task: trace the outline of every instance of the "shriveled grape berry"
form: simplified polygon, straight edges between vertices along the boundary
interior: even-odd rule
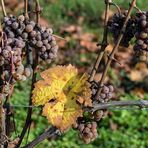
[[[26,32],[29,33],[33,30],[33,26],[30,24],[28,24],[25,28]]]

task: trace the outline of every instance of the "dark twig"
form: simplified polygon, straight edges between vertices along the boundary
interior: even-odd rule
[[[21,133],[20,138],[19,136],[20,139],[18,144],[17,147],[19,147],[26,133],[29,126],[30,126],[31,122],[32,108],[28,108],[28,110],[25,124]],[[29,105],[32,105],[32,99],[31,101],[32,95],[32,91],[34,88],[34,83],[36,82],[36,78],[37,74],[35,70],[37,66],[38,61],[34,60],[37,62],[35,63],[34,61],[34,65],[33,68],[34,66],[33,71],[32,82],[30,94]]]
[[[118,48],[123,37],[123,35],[125,31],[127,23],[130,17],[130,15],[132,11],[135,6],[136,2],[136,0],[132,0],[132,2],[129,8],[128,13],[126,17],[126,19],[124,23],[118,38],[117,41],[117,42],[113,48],[112,52],[110,54],[106,65],[102,75],[101,79],[99,83],[99,87],[100,86],[98,91],[96,95],[96,98],[98,98],[102,88],[101,87],[103,84],[108,70],[112,61],[113,58],[114,60],[114,55],[118,49]]]
[[[7,15],[5,8],[4,2],[5,1],[1,0],[1,4],[2,10],[4,16],[8,16]]]
[[[53,127],[50,128],[35,139],[30,143],[23,147],[24,148],[33,148],[38,144],[44,140],[48,138],[48,140],[52,140],[56,138],[61,135],[61,133],[57,128]]]
[[[98,55],[92,70],[90,76],[89,80],[90,82],[93,81],[95,75],[101,60],[104,54],[106,48],[108,44],[107,38],[108,34],[108,29],[107,25],[108,21],[109,7],[110,3],[109,0],[108,0],[104,3],[106,4],[105,12],[104,27],[103,40],[102,41],[101,48],[98,52]]]
[[[33,58],[34,56],[32,67],[33,73],[32,77],[32,81],[30,93],[29,106],[33,105],[32,104],[32,92],[34,88],[34,85],[36,81],[37,77],[37,73],[38,59],[38,53],[36,52],[34,52],[35,56],[32,55]],[[26,119],[25,124],[21,133],[20,138],[20,139],[17,146],[15,147],[19,147],[20,146],[25,135],[29,126],[30,126],[31,122],[32,108],[28,108],[27,116]],[[36,5],[36,15],[38,19],[36,22],[39,23],[39,19],[40,15],[38,13],[40,12],[38,11],[39,5],[39,1]],[[32,53],[33,55],[33,52]]]

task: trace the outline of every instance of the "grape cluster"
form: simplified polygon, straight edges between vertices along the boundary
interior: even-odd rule
[[[108,27],[110,32],[113,34],[114,42],[116,43],[122,28],[127,15],[127,11],[126,11],[122,13],[121,14],[117,13],[114,14],[112,18],[108,23]],[[130,18],[127,23],[126,29],[125,30],[123,34],[123,37],[120,44],[121,46],[128,47],[129,45],[129,43],[134,36],[135,32],[135,20],[132,18]]]
[[[97,123],[95,122],[98,122],[104,117],[107,115],[107,111],[105,110],[99,110],[93,111],[89,110],[86,114],[85,113],[83,117],[79,117],[77,120],[77,121],[73,126],[73,128],[79,131],[80,138],[86,143],[89,143],[97,138],[98,135],[97,130]],[[95,97],[98,89],[98,85],[97,83],[93,81],[91,85],[92,95],[92,101],[93,105],[97,104],[101,102],[107,102],[112,98],[114,89],[112,85],[105,85],[103,86],[100,94],[99,99],[96,99]],[[89,119],[89,123],[88,121]]]
[[[136,36],[136,41],[134,46],[134,50],[135,52],[138,56],[139,58],[140,56],[140,60],[148,63],[148,10],[147,12],[137,13],[136,16],[136,23],[137,21],[136,29],[135,38]]]
[[[48,62],[49,64],[53,58],[54,59],[57,56],[58,46],[56,43],[55,39],[52,35],[53,31],[51,28],[48,28],[42,27],[38,25],[32,33],[31,31],[29,38],[30,36],[30,42],[32,46],[36,48],[39,52],[38,52],[41,59],[42,59]]]
[[[101,92],[98,98],[96,98],[96,94],[98,89],[98,87],[96,83],[94,83],[91,88],[92,90],[92,97],[93,105],[100,103],[104,103],[109,101],[113,96],[114,88],[112,85],[104,85],[101,90]],[[96,110],[95,112],[91,112],[90,114],[90,118],[95,121],[99,121],[104,117],[105,117],[107,112],[105,111],[107,110]]]
[[[26,80],[26,77],[29,77],[31,74],[31,68],[27,67],[24,66],[22,56],[23,58],[23,50],[25,47],[25,42],[22,37],[22,33],[19,34],[18,32],[21,28],[22,30],[22,21],[19,20],[15,17],[11,15],[8,17],[4,17],[4,26],[3,30],[4,36],[3,41],[4,39],[4,44],[1,48],[0,55],[0,66],[3,66],[3,68],[5,76],[5,80],[9,81],[7,80],[10,78],[10,74],[13,76],[14,80]]]
[[[85,123],[87,122],[82,122],[79,124],[78,125],[77,129],[79,130],[79,134],[81,139],[86,143],[88,144],[89,143],[94,140],[98,137],[97,128],[97,123],[93,121],[91,122],[89,122]]]
[[[11,15],[9,16],[4,17],[3,22],[3,44],[0,48],[0,66],[2,66],[5,74],[5,80],[9,81],[10,77],[14,77],[13,81],[18,80],[25,80],[27,79],[25,78],[30,76],[32,72],[31,66],[26,64],[28,66],[24,66],[24,62],[23,60],[24,58],[30,50],[30,49],[34,48],[36,52],[42,60],[44,60],[50,64],[51,60],[55,58],[57,53],[58,47],[56,43],[55,39],[52,34],[53,32],[51,28],[45,28],[41,26],[40,26],[33,21],[31,21],[27,18],[22,15],[15,17]],[[29,46],[30,48],[25,48]]]
[[[113,97],[114,87],[111,85],[103,85],[102,90],[101,88],[101,92],[98,98],[96,98],[95,97],[96,93],[98,89],[98,86],[94,85],[93,87],[92,85],[92,97],[93,101],[97,101],[98,101],[102,103],[107,102]],[[95,100],[93,99],[95,98]]]

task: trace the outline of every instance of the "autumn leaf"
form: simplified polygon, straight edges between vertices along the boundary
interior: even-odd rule
[[[77,118],[81,116],[82,116],[83,113],[82,106],[92,106],[91,98],[91,94],[90,85],[87,80],[88,80],[88,76],[87,74],[83,74],[82,76],[78,75],[78,71],[77,70],[74,66],[70,65],[66,66],[57,66],[53,68],[48,69],[41,73],[41,77],[44,79],[38,81],[35,85],[35,89],[33,91],[33,95],[32,100],[33,104],[37,106],[40,105],[45,105],[43,108],[43,115],[46,116],[50,123],[58,128],[62,131],[66,130],[70,127],[75,123]]]
[[[43,109],[43,115],[47,117],[48,121],[53,125],[55,126],[62,131],[64,131],[71,127],[71,125],[75,123],[77,118],[78,117],[82,116],[83,112],[83,110],[82,110],[80,105],[76,103],[76,101],[71,98],[66,98],[69,100],[66,102],[58,102],[53,105],[52,103],[46,103]]]
[[[66,67],[64,66],[57,66],[53,68],[48,69],[41,73],[41,77],[44,79],[39,81],[35,84],[35,89],[33,91],[33,95],[32,100],[33,104],[38,106],[39,105],[43,105],[49,101],[54,98],[59,99],[59,93],[61,96],[61,93],[64,87],[67,83],[67,82],[78,74],[77,69],[70,65]]]

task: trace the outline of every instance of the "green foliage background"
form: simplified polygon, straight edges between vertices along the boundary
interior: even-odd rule
[[[148,147],[148,110],[117,110],[113,111],[110,111],[110,115],[102,120],[98,125],[99,137],[93,142],[87,145],[80,140],[76,131],[71,130],[66,133],[60,137],[56,140],[50,141],[46,140],[39,144],[36,148],[42,148],[46,147],[51,148],[102,148],[123,148],[127,147],[134,148],[144,148]],[[54,27],[56,32],[58,33],[59,27],[67,23],[77,24],[77,20],[75,17],[71,17],[67,16],[67,12],[73,12],[76,16],[81,14],[85,19],[83,27],[88,31],[92,31],[96,33],[101,32],[102,23],[101,22],[100,17],[104,9],[104,0],[58,0],[52,3],[47,0],[40,0],[43,10],[42,14]],[[38,108],[34,108],[33,111],[32,123],[30,133],[28,138],[26,136],[23,142],[23,145],[32,140],[44,131],[49,125],[44,117],[41,116],[41,110]],[[26,82],[22,82],[18,83],[15,87],[15,92],[11,100],[11,104],[22,104],[26,105],[28,103],[30,84],[30,80]],[[16,133],[13,133],[12,137],[16,137],[21,130],[25,120],[27,109],[22,107],[22,108],[14,108],[15,115],[16,129]],[[138,6],[142,9],[147,10],[148,6],[148,1],[142,0],[137,1]],[[116,2],[123,8],[128,8],[129,0],[113,0]],[[127,93],[122,96],[122,100],[135,99],[140,99],[132,94]],[[111,128],[111,124],[117,127],[115,129]],[[148,94],[145,94],[145,99],[148,99]],[[76,61],[76,64],[83,64]],[[132,85],[131,83],[127,85]]]

